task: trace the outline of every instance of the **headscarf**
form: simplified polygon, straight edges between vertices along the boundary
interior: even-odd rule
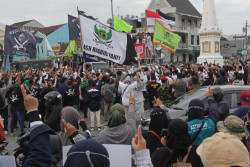
[[[80,118],[80,116],[79,112],[72,107],[64,107],[61,112],[61,120],[63,120],[64,119],[66,123],[70,123],[72,125],[77,129],[79,129],[78,122]],[[64,132],[64,126],[62,122],[60,123],[61,131]]]
[[[191,100],[189,104],[188,115],[188,120],[190,121],[196,119],[203,119],[204,117],[204,105],[202,101],[198,99],[195,99]]]
[[[80,116],[79,112],[72,107],[64,107],[61,112],[61,119],[62,121],[64,119],[66,123],[70,123],[72,125],[77,129],[79,129],[78,123]],[[61,120],[60,126],[61,128],[61,132],[59,134],[63,146],[70,145],[72,145],[72,143],[68,137],[64,132],[64,126]],[[83,133],[79,131],[80,134],[84,136],[84,133]]]
[[[83,140],[73,145],[67,154],[67,158],[64,167],[78,167],[82,166],[87,167],[109,167],[110,165],[109,158],[109,154],[104,146],[97,142],[93,140]]]
[[[168,129],[168,122],[169,122],[168,118],[166,114],[166,111],[160,108],[156,108],[158,109],[154,109],[150,115],[150,121],[149,130],[151,130],[158,134],[160,137],[161,131],[163,128]]]
[[[122,105],[117,103],[118,104],[113,105],[110,110],[110,116],[108,122],[108,126],[109,128],[116,127],[125,123],[126,123],[125,113],[124,108]]]
[[[167,166],[169,166],[173,163],[179,158],[183,159],[187,153],[190,145],[191,143],[191,138],[189,134],[188,133],[188,126],[186,122],[180,119],[174,119],[169,123],[168,130],[167,141],[166,146],[170,149],[172,150],[171,156],[169,158],[169,162],[168,160],[169,165]]]

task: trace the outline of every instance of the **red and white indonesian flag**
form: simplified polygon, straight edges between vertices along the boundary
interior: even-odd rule
[[[152,11],[146,10],[147,25],[149,26],[153,26],[155,25],[155,21],[158,20],[165,28],[169,29],[171,28],[170,25],[174,25],[175,22],[174,21],[165,19],[159,15],[160,14]]]

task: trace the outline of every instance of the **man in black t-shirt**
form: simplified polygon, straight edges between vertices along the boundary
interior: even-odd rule
[[[154,76],[151,77],[151,82],[148,84],[147,89],[149,96],[150,109],[151,108],[153,108],[153,105],[154,97],[158,98],[158,93],[157,91],[160,86],[161,86],[160,84],[156,82],[156,77]]]
[[[65,97],[64,100],[64,106],[71,106],[77,110],[78,110],[79,98],[79,88],[76,84],[76,86],[74,86],[72,81],[70,79],[67,83],[68,86],[65,92],[64,97]]]
[[[15,86],[17,85],[12,85],[10,89],[11,89],[11,93],[8,98],[8,107],[9,111],[11,114],[11,123],[10,127],[11,131],[11,135],[13,135],[14,131],[14,123],[15,117],[17,117],[19,121],[21,132],[21,134],[24,130],[23,114],[24,110],[23,102],[23,98],[20,87]]]

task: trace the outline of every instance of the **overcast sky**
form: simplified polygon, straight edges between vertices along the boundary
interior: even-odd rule
[[[35,0],[12,0],[6,1],[2,0],[0,10],[0,23],[9,25],[18,22],[26,20],[35,19],[45,26],[49,26],[54,25],[65,23],[67,22],[67,14],[77,16],[77,12],[76,10],[78,5],[80,10],[86,11],[88,14],[98,18],[102,22],[106,22],[107,18],[111,17],[110,0],[45,0],[41,1]],[[250,0],[215,0],[216,7],[217,11],[217,16],[219,21],[219,25],[222,30],[224,34],[237,34],[242,33],[242,28],[247,18],[250,23]],[[122,15],[131,14],[140,16],[140,13],[143,13],[149,4],[150,0],[113,0],[114,8],[114,14],[118,16],[118,5],[119,7],[119,14]],[[190,0],[197,9],[202,13],[203,5],[203,0]]]

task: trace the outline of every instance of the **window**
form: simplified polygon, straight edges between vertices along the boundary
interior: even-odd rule
[[[43,45],[41,45],[41,54],[43,54]]]
[[[186,19],[182,18],[182,26],[186,25],[185,24],[185,20]]]
[[[182,37],[182,43],[186,43],[186,36],[184,34]]]
[[[197,36],[197,45],[200,45],[199,36]]]
[[[236,103],[237,107],[240,107],[241,105],[240,99],[240,95],[243,90],[238,90],[240,91],[236,91]]]
[[[194,45],[194,35],[191,35],[191,45]]]
[[[191,27],[191,25],[192,21],[189,19],[188,22]]]
[[[196,20],[195,22],[195,26],[198,26],[198,22]]]
[[[231,94],[233,92],[230,92],[230,94],[229,93],[228,91],[228,93],[224,93],[223,101],[224,99],[227,103],[230,109],[231,107],[232,109],[232,94]]]

